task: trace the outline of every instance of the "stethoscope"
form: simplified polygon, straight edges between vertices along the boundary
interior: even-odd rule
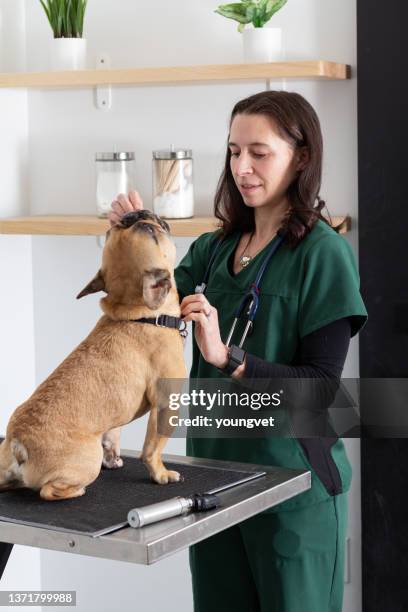
[[[253,329],[255,317],[259,306],[260,287],[262,278],[273,256],[284,242],[285,234],[283,230],[279,230],[277,237],[270,246],[263,258],[259,270],[253,283],[251,283],[248,290],[242,299],[236,310],[233,322],[229,331],[225,345],[229,347],[237,324],[240,319],[246,307],[248,308],[245,313],[246,319],[246,324],[238,346],[241,349],[248,334]],[[204,294],[207,287],[210,272],[216,256],[222,243],[225,238],[220,238],[214,248],[207,266],[202,283],[196,286],[195,293],[200,293]]]

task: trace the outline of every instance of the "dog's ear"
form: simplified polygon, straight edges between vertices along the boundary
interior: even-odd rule
[[[86,285],[82,291],[78,294],[76,299],[79,299],[87,295],[101,291],[106,291],[105,284],[101,270],[99,270],[96,276]]]
[[[164,301],[171,287],[170,271],[163,269],[154,269],[145,273],[143,277],[143,299],[148,307],[153,310],[157,309]]]

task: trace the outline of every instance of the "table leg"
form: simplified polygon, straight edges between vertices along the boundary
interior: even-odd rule
[[[1,579],[3,574],[13,547],[13,544],[6,543],[2,542],[0,542],[0,581]]]

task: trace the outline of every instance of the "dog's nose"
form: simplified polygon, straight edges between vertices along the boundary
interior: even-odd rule
[[[142,215],[139,213],[144,212],[146,213],[146,211],[133,211],[125,214],[121,219],[121,225],[127,228],[135,224],[138,220],[142,219],[146,219],[146,215]]]
[[[144,210],[133,211],[126,213],[121,219],[120,223],[123,227],[128,228],[134,225],[140,221],[144,221],[143,225],[147,225],[149,221],[154,225],[159,226],[158,229],[162,228],[165,232],[169,233],[170,231],[169,225],[163,220],[149,210],[143,209]]]

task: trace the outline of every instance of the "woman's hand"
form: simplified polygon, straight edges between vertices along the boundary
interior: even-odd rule
[[[228,359],[228,350],[221,340],[217,309],[211,305],[203,294],[194,294],[185,297],[181,303],[181,315],[185,321],[193,321],[196,323],[195,328],[195,338],[200,351],[205,361],[221,369],[227,365]]]
[[[132,191],[127,195],[123,194],[119,194],[116,199],[112,202],[111,207],[111,211],[108,215],[108,217],[111,227],[120,221],[121,219],[126,213],[144,209],[143,201],[137,191]]]

